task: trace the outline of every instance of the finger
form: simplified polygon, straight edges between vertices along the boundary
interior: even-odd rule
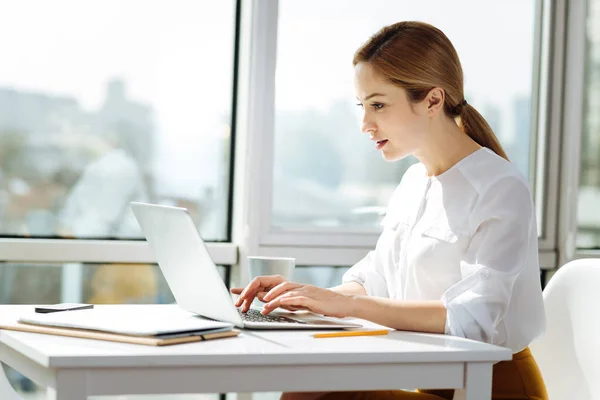
[[[243,291],[242,291],[237,298],[235,303],[235,307],[239,307],[242,303],[243,302],[245,297],[243,297]]]
[[[242,303],[244,299],[243,299],[241,295],[237,298],[235,305],[235,307],[239,307]]]
[[[286,295],[278,298],[272,301],[270,306],[265,305],[262,313],[265,315],[271,312],[278,307],[291,307],[300,308],[311,311],[313,310],[310,304],[314,301],[313,300],[304,296],[299,295],[289,296]]]
[[[304,285],[293,282],[286,281],[288,282],[283,282],[279,284],[273,288],[267,293],[265,297],[265,301],[269,301],[284,294],[289,291],[304,286]]]
[[[257,277],[252,280],[241,293],[236,302],[235,306],[238,307],[246,300],[250,298],[250,302],[254,301],[255,293],[260,290],[266,280],[261,278],[267,278],[265,277]]]
[[[261,285],[260,281],[260,277],[257,277],[252,280],[243,290],[238,298],[236,302],[236,307],[239,307],[245,300],[251,296],[253,297],[252,293]]]
[[[290,311],[295,311],[306,310],[306,308],[302,307],[298,307],[294,306],[284,305],[282,304],[280,307],[283,309]]]
[[[259,292],[256,297],[257,298],[262,302],[267,302],[264,299],[264,298],[267,293],[267,292],[262,291],[264,292]]]
[[[245,288],[231,288],[231,293],[240,295],[244,289]]]
[[[245,299],[247,300],[244,300],[241,306],[241,311],[244,313],[248,312],[252,303],[252,300]]]
[[[287,307],[291,306],[296,307],[300,307],[306,310],[315,311],[315,300],[304,296],[292,296],[288,297],[282,297],[280,303],[282,307]]]
[[[293,291],[289,291],[265,304],[262,311],[263,315],[265,315],[269,313],[275,309],[281,306],[281,302],[282,298],[288,297],[291,296],[295,296],[299,295],[297,293]],[[288,305],[294,306],[294,304],[290,304]]]
[[[251,299],[251,303],[254,299],[254,298],[259,291],[264,291],[269,289],[279,284],[285,280],[282,275],[272,275],[270,276],[260,276],[253,279],[246,287],[242,292],[236,303],[236,307],[240,306],[244,300]]]

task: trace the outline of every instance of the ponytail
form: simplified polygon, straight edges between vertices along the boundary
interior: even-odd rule
[[[458,117],[458,124],[461,130],[481,146],[488,148],[493,151],[498,155],[509,161],[509,160],[502,146],[490,126],[482,115],[473,107],[465,102]]]

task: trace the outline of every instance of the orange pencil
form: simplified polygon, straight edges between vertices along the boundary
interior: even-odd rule
[[[363,336],[384,335],[388,334],[389,330],[385,329],[383,330],[379,330],[357,331],[343,331],[339,332],[321,333],[317,333],[312,336],[318,338],[331,338],[340,337]]]

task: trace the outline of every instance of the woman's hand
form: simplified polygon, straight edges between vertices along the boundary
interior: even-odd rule
[[[284,282],[271,290],[264,296],[263,301],[268,302],[264,307],[262,313],[266,315],[278,307],[294,310],[306,310],[327,316],[343,318],[351,315],[355,296],[346,295],[327,289],[317,287],[310,285],[304,285],[293,287],[291,282]]]
[[[236,307],[241,307],[241,312],[247,312],[249,309],[254,299],[257,298],[261,301],[266,302],[265,297],[272,292],[278,295],[285,293],[289,290],[296,289],[306,285],[286,281],[284,277],[280,275],[272,275],[270,276],[262,276],[254,278],[245,288],[232,288],[231,291],[234,294],[238,294],[239,296],[235,304]],[[295,311],[299,309],[294,307],[282,307],[288,310]],[[273,294],[269,299],[274,298]]]

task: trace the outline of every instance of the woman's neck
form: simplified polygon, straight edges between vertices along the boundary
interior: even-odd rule
[[[413,154],[425,167],[428,176],[436,176],[442,174],[458,162],[469,155],[481,148],[481,146],[463,132],[453,120],[444,117],[439,120],[432,120],[429,131],[425,139],[424,144],[418,151]]]

